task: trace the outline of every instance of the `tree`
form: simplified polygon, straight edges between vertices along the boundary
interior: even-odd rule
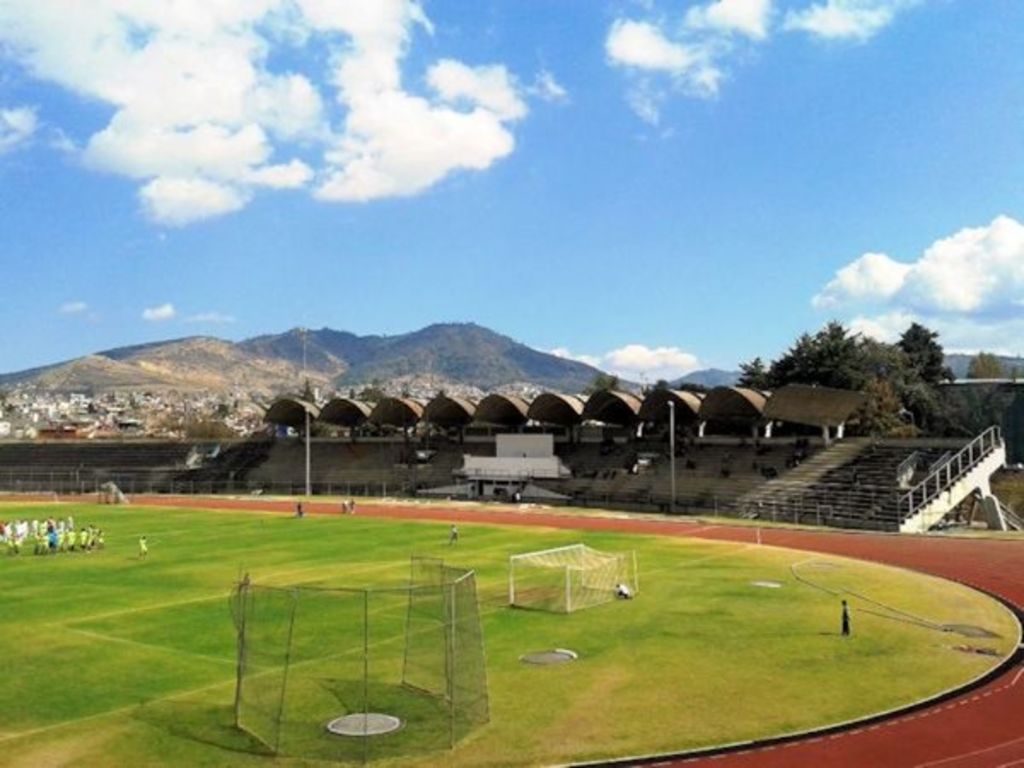
[[[616,390],[620,388],[621,384],[620,378],[615,375],[601,372],[596,375],[589,386],[585,389],[584,394],[589,395],[602,390]]]
[[[1005,376],[1005,372],[1002,363],[996,355],[985,352],[980,352],[970,361],[967,373],[967,379],[988,379],[1001,378]]]
[[[879,437],[892,436],[901,432],[905,426],[900,417],[902,409],[901,401],[892,385],[886,380],[879,378],[872,378],[864,388],[864,392],[867,396],[867,401],[860,413],[860,427],[862,432]]]
[[[765,390],[770,389],[771,385],[768,369],[761,357],[756,357],[749,362],[740,364],[741,375],[738,380],[738,386],[759,390]]]
[[[927,384],[935,385],[954,378],[952,372],[945,364],[945,357],[943,348],[937,341],[939,334],[915,322],[903,333],[897,345],[905,352],[911,366],[921,381]]]
[[[867,369],[862,348],[863,338],[850,332],[839,322],[833,320],[813,336],[805,333],[799,337],[797,341],[783,356],[771,363],[766,382],[773,388],[792,383],[806,384],[858,390],[864,387],[873,372]]]

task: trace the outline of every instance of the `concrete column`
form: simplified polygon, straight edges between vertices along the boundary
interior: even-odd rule
[[[826,425],[822,427],[822,436],[824,443],[826,447],[830,445],[831,441],[829,427]]]
[[[698,438],[704,438],[705,436],[706,421],[701,421],[698,426]]]
[[[773,422],[769,421],[765,426],[764,433],[764,437],[769,440],[772,436],[773,426]]]
[[[844,438],[845,426],[845,422],[838,424],[836,435],[836,439],[840,440]]]

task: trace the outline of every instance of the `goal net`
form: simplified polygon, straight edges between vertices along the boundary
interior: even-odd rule
[[[366,762],[379,759],[397,759],[451,748],[471,730],[489,720],[488,690],[474,571],[445,565],[441,560],[413,558],[409,583],[404,587],[367,589],[279,588],[242,581],[232,595],[231,605],[238,641],[235,725],[253,737],[253,750],[317,761]],[[340,719],[369,725],[380,714],[401,721],[400,729],[385,736],[374,736],[367,728],[350,735],[331,734],[326,726]]]
[[[615,598],[619,585],[624,585],[632,595],[639,589],[635,552],[611,553],[598,550],[582,544],[568,546],[510,556],[509,568],[509,603],[513,606],[568,613],[607,602]]]

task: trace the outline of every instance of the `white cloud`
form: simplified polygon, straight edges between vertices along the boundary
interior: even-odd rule
[[[563,358],[575,360],[614,374],[631,381],[645,380],[650,381],[661,379],[669,380],[678,378],[700,368],[700,362],[696,356],[673,346],[665,346],[652,348],[642,344],[629,344],[599,356],[572,353],[567,349],[562,347],[550,350],[550,353]]]
[[[527,90],[531,95],[544,101],[555,103],[563,103],[568,101],[568,91],[559,83],[551,72],[545,69],[539,71],[536,75],[532,84]]]
[[[301,161],[294,160],[287,164],[263,166],[250,172],[247,177],[248,181],[253,184],[278,189],[286,189],[303,187],[312,180],[314,173],[310,167]]]
[[[164,303],[164,304],[144,309],[141,315],[142,319],[149,322],[157,322],[166,321],[172,319],[176,316],[176,310],[172,303]]]
[[[699,98],[712,98],[717,95],[726,76],[725,61],[740,48],[741,38],[760,43],[767,39],[772,11],[772,0],[717,0],[708,4],[691,7],[678,24],[663,19],[643,20],[620,18],[613,21],[605,41],[605,50],[609,64],[624,70],[631,79],[627,88],[627,101],[635,113],[648,124],[657,125],[660,119],[660,107],[667,94],[657,84],[659,79],[668,83],[672,90]]]
[[[888,299],[898,293],[912,267],[893,260],[884,253],[867,253],[839,270],[836,275],[811,302],[817,308],[827,308],[841,306],[848,303],[866,300],[871,301]]]
[[[561,347],[549,350],[549,353],[558,357],[584,363],[594,367],[600,367],[601,363],[601,358],[596,356],[581,354],[573,354],[567,348]]]
[[[365,4],[343,0],[138,0],[93,0],[88,3],[67,3],[62,0],[3,0],[0,4],[0,49],[34,76],[113,108],[109,123],[83,142],[82,156],[87,167],[138,179],[143,210],[160,223],[184,224],[241,209],[258,187],[285,189],[303,187],[320,178],[314,194],[321,199],[351,201],[417,194],[458,170],[483,170],[513,151],[515,143],[509,127],[528,113],[521,87],[503,65],[473,66],[445,57],[427,64],[418,94],[403,86],[403,66],[415,32],[434,33],[430,21],[415,0],[377,0]],[[313,39],[325,47],[328,69],[315,80],[279,64]],[[550,77],[540,98],[556,98],[560,86]],[[318,169],[307,164],[310,154],[321,154]]]
[[[836,275],[811,302],[820,309],[839,309],[855,313],[851,322],[855,329],[878,338],[890,339],[914,320],[940,331],[945,343],[965,349],[1014,347],[1013,339],[1021,337],[1024,325],[1020,310],[1024,303],[1024,224],[1003,214],[984,226],[963,229],[930,245],[913,261],[901,262],[879,253],[865,254],[838,271]]]
[[[81,301],[71,301],[63,304],[58,308],[58,313],[64,315],[77,315],[86,312],[88,308],[88,303]]]
[[[678,75],[683,74],[698,64],[700,56],[696,50],[669,40],[658,26],[651,23],[622,19],[614,21],[606,40],[606,53],[613,64],[653,71],[657,71]]]
[[[802,31],[823,39],[864,41],[872,37],[892,22],[898,13],[920,4],[923,0],[823,0],[800,10],[792,10],[787,13],[784,24],[785,29]]]
[[[27,142],[33,136],[38,126],[38,121],[35,109],[28,107],[19,107],[15,108],[0,109],[0,155],[11,151]]]
[[[145,212],[153,221],[170,226],[181,226],[240,210],[248,201],[248,194],[234,187],[198,178],[180,178],[158,177],[144,186],[139,192]]]
[[[604,359],[609,370],[617,375],[634,380],[642,377],[648,380],[667,379],[674,379],[698,369],[700,365],[697,357],[676,347],[659,347],[651,348],[641,344],[630,344],[605,354]]]
[[[767,37],[769,24],[772,12],[772,0],[717,0],[708,5],[692,7],[686,14],[686,24],[695,29],[710,29],[741,34],[756,40],[762,40]]]
[[[231,324],[237,322],[237,319],[232,315],[216,311],[209,311],[195,314],[186,318],[184,322],[192,324]]]
[[[850,320],[848,324],[851,331],[887,343],[894,343],[910,325],[918,320],[914,315],[900,311],[896,311],[871,317],[863,316],[857,316]]]

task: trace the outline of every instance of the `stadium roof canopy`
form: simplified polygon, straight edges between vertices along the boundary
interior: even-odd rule
[[[528,411],[528,418],[540,423],[566,427],[575,426],[581,422],[584,408],[583,400],[575,396],[552,393],[542,393],[533,400]]]
[[[268,423],[288,426],[295,428],[304,426],[307,411],[311,419],[319,418],[320,410],[315,404],[298,398],[282,397],[274,401],[267,410],[264,416],[264,421]]]
[[[456,427],[463,427],[472,422],[477,409],[476,404],[469,400],[464,398],[439,394],[428,403],[423,412],[423,420],[443,428]]]
[[[582,416],[584,420],[591,420],[617,426],[630,426],[636,423],[642,403],[639,397],[631,393],[613,390],[599,390],[588,397]]]
[[[528,419],[529,406],[525,400],[514,395],[490,394],[485,397],[478,403],[475,413],[475,418],[477,422],[508,427],[518,427],[524,425]]]
[[[385,397],[377,403],[370,414],[369,420],[377,425],[386,426],[409,427],[414,425],[422,419],[424,411],[424,405],[420,402],[411,398],[395,397]]]
[[[781,388],[773,393],[764,410],[765,417],[773,420],[820,427],[837,427],[847,421],[852,414],[866,402],[867,396],[862,392],[796,384],[792,384]]]
[[[372,411],[372,405],[361,401],[349,398],[336,398],[331,400],[321,409],[319,420],[327,423],[350,428],[359,426],[367,421]]]
[[[752,389],[737,387],[716,387],[706,394],[702,402],[699,415],[702,420],[709,421],[754,424],[764,420],[764,411],[769,394]]]
[[[704,394],[689,391],[665,389],[654,389],[646,395],[639,411],[639,417],[642,421],[659,424],[669,422],[669,402],[675,402],[675,416],[677,425],[689,424],[697,420]]]

